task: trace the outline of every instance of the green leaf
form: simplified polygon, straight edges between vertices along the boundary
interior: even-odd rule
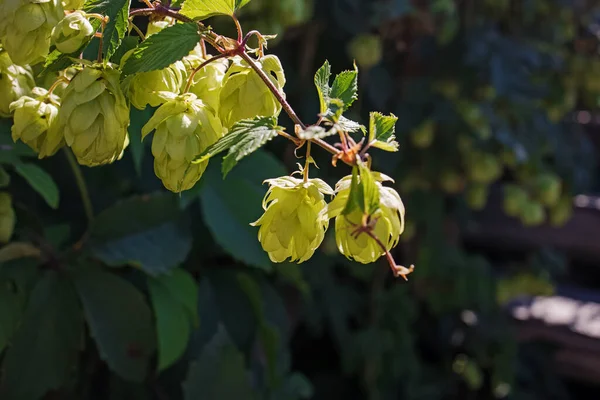
[[[23,313],[23,303],[18,293],[9,280],[5,279],[0,279],[0,354],[2,352],[14,335],[21,321]]]
[[[388,116],[384,115],[378,112],[371,112],[370,116],[369,133],[369,143],[371,143],[371,147],[375,147],[387,151],[394,152],[398,150],[398,144],[395,139],[395,125],[398,119],[393,113]]]
[[[125,36],[122,41],[120,46],[116,50],[111,58],[111,62],[118,64],[120,64],[123,56],[129,51],[135,49],[139,45],[140,41],[140,37],[136,36]]]
[[[225,399],[248,400],[253,400],[257,398],[250,382],[250,375],[246,369],[243,355],[232,343],[222,328],[207,345],[196,362],[192,363],[186,380],[183,385],[184,395],[184,400],[221,400]]]
[[[150,275],[157,275],[168,271],[183,262],[191,249],[192,239],[189,227],[189,221],[179,207],[176,196],[170,193],[158,193],[153,195],[135,196],[123,201],[104,211],[97,216],[91,228],[90,244],[93,254],[110,266],[120,266],[128,264],[138,267]]]
[[[319,97],[320,103],[320,113],[323,114],[328,110],[328,106],[330,97],[331,89],[329,85],[331,74],[331,67],[328,61],[326,60],[322,67],[319,68],[316,73],[314,79],[315,85],[317,89]]]
[[[361,207],[362,191],[359,184],[359,176],[358,167],[354,166],[352,170],[352,177],[350,189],[347,202],[345,207],[343,211],[342,210],[342,215],[348,215],[356,209]]]
[[[187,272],[181,269],[174,269],[170,275],[166,275],[159,278],[148,278],[148,284],[156,318],[158,342],[158,370],[160,371],[170,366],[182,356],[189,341],[192,325],[198,326],[198,289],[195,281]]]
[[[106,59],[110,59],[120,45],[123,38],[124,38],[128,28],[128,21],[130,4],[131,0],[93,0],[85,2],[84,11],[88,13],[95,13],[110,17],[104,30],[103,37],[104,43],[103,54]]]
[[[141,136],[141,129],[153,115],[154,109],[150,107],[147,107],[143,110],[139,110],[132,106],[130,113],[130,125],[128,129],[128,133],[130,138],[130,143],[129,148],[131,151],[135,169],[139,177],[142,173],[142,165],[145,147],[145,142],[142,141]]]
[[[181,14],[196,20],[202,20],[215,15],[234,15],[235,11],[247,4],[251,0],[186,0],[181,10]]]
[[[353,71],[344,71],[337,75],[331,88],[330,97],[340,99],[344,104],[344,111],[350,107],[358,97],[358,68],[355,63]]]
[[[40,194],[51,208],[56,209],[59,204],[59,191],[52,177],[40,167],[35,164],[26,163],[16,165],[15,170],[20,175],[27,181],[34,190]]]
[[[136,73],[158,70],[165,68],[189,54],[201,39],[198,27],[195,23],[178,23],[162,30],[157,33],[152,35],[137,46],[132,55],[128,57],[122,68],[123,77]]]
[[[3,167],[0,166],[0,188],[4,188],[8,186],[10,183],[10,176]]]
[[[142,383],[148,370],[148,365],[155,348],[155,335],[153,327],[151,312],[141,292],[130,283],[110,273],[97,268],[87,268],[78,270],[74,277],[74,282],[84,308],[86,318],[92,335],[95,339],[101,356],[112,370],[126,380]]]
[[[33,291],[21,325],[12,345],[8,350],[4,362],[4,377],[0,397],[4,399],[38,400],[50,390],[57,389],[62,386],[75,368],[83,336],[83,318],[77,297],[70,282],[55,272],[48,272],[38,282]]]
[[[228,154],[224,157],[222,168],[224,178],[241,159],[257,150],[270,140],[277,136],[278,130],[283,130],[283,128],[277,126],[277,119],[274,117],[261,117],[252,118],[240,121],[233,125],[229,132],[217,142],[208,148],[196,158],[195,162],[203,162],[224,151],[228,150]]]
[[[252,157],[245,159],[224,181],[216,169],[210,165],[205,173],[206,184],[201,194],[201,207],[204,219],[217,243],[235,259],[245,264],[267,270],[272,268],[270,260],[258,241],[256,228],[249,225],[260,217],[262,210],[262,200],[266,192],[266,188],[260,184],[267,176],[281,176],[287,173],[279,161],[269,154],[258,150]]]
[[[380,195],[378,186],[371,170],[362,162],[358,162],[358,166],[360,177],[360,185],[362,188],[363,201],[361,209],[366,215],[371,215],[379,209],[380,199]]]

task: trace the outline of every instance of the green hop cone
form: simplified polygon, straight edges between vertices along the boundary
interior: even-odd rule
[[[223,136],[224,132],[220,121],[212,109],[206,105],[192,93],[187,93],[176,97],[160,106],[142,129],[142,139],[146,137],[150,132],[155,131],[152,142],[152,153],[154,157],[154,167],[155,173],[167,189],[173,192],[179,192],[190,189],[200,179],[208,164],[208,160],[200,163],[193,163],[194,159],[208,147],[216,142]]]
[[[254,118],[258,116],[277,116],[281,110],[281,105],[270,91],[256,72],[244,61],[236,56],[224,79],[224,83],[220,95],[219,116],[224,126],[228,129],[237,122],[244,119]],[[285,84],[285,77],[282,66],[278,58],[273,55],[267,55],[256,62],[283,95],[282,89]]]
[[[8,53],[0,48],[0,117],[7,117],[11,116],[10,105],[13,101],[17,100],[21,97],[29,94],[35,85],[31,68],[28,66],[20,66],[13,63]]]
[[[74,76],[65,91],[56,121],[51,128],[49,134],[50,138],[56,141],[63,133],[65,142],[73,151],[79,163],[91,167],[111,163],[122,157],[123,153],[129,142],[127,131],[129,124],[129,108],[125,97],[119,85],[119,72],[111,63],[105,65],[99,64],[92,66],[86,66]],[[56,143],[50,143],[51,148]]]
[[[466,167],[469,177],[473,182],[485,184],[491,183],[500,177],[503,172],[503,168],[502,164],[495,155],[481,152],[473,152],[466,156]]]
[[[376,65],[381,61],[383,54],[383,44],[380,36],[371,34],[362,34],[355,37],[350,43],[348,47],[348,51],[351,57],[355,59],[359,66],[368,69]]]
[[[512,184],[508,184],[504,186],[504,195],[503,206],[505,213],[509,216],[516,217],[520,215],[523,209],[529,201],[529,196],[526,190],[520,186]]]
[[[51,31],[65,15],[59,0],[7,0],[7,4],[0,7],[0,38],[4,47],[15,63],[20,65],[33,64],[43,61],[49,52]]]
[[[573,202],[572,198],[568,195],[563,195],[557,202],[557,203],[550,208],[549,213],[549,217],[551,225],[556,227],[560,227],[565,225],[571,218],[573,214]]]
[[[173,24],[174,20],[170,17],[166,17],[165,19],[150,21],[148,24],[146,32],[146,38],[156,33]]]
[[[85,2],[85,0],[62,0],[62,5],[64,10],[78,10],[82,9]]]
[[[386,253],[375,240],[365,233],[355,234],[357,228],[361,223],[363,216],[362,210],[357,209],[347,215],[341,215],[349,198],[352,176],[346,176],[337,183],[335,188],[336,196],[329,206],[328,210],[330,218],[335,218],[336,243],[340,252],[348,258],[364,264],[372,263]],[[379,192],[380,200],[379,208],[370,216],[370,220],[374,222],[373,233],[382,243],[388,251],[397,245],[400,237],[404,230],[404,217],[405,211],[403,203],[398,193],[392,188],[384,186],[380,183],[393,180],[381,173],[373,172]]]
[[[166,68],[159,70],[139,73],[125,79],[124,86],[129,99],[134,107],[141,110],[145,109],[148,104],[152,107],[157,107],[169,100],[180,94],[180,91],[185,83],[186,79],[186,72],[185,67],[182,61],[177,61]],[[135,51],[131,50],[123,56],[122,63]]]
[[[12,138],[15,142],[20,139],[31,148],[38,153],[39,159],[54,155],[64,143],[62,139],[62,135],[55,139],[48,138],[48,134],[49,128],[56,120],[60,103],[58,97],[54,95],[48,95],[48,91],[42,88],[37,87],[32,90],[32,94],[37,97],[24,96],[11,104],[10,108],[14,113],[14,123],[12,127]],[[55,129],[53,135],[58,133]]]
[[[263,248],[268,254],[272,262],[282,263],[288,259],[292,262],[302,263],[310,258],[322,242],[329,224],[329,219],[327,213],[327,205],[323,194],[334,195],[333,189],[323,181],[319,179],[311,179],[305,182],[301,179],[287,176],[265,181],[271,185],[263,201],[264,214],[255,222],[250,225],[260,227],[258,237]]]
[[[466,200],[469,207],[474,210],[482,210],[487,203],[489,192],[489,188],[487,184],[477,183],[473,183],[467,188],[466,195]]]
[[[12,205],[12,199],[9,193],[4,192],[0,192],[0,243],[8,243],[13,235],[16,219],[15,212]]]
[[[546,218],[545,210],[542,204],[538,202],[529,200],[524,206],[521,212],[520,219],[524,226],[537,226],[543,224]]]
[[[224,79],[228,66],[228,61],[224,59],[219,59],[205,66],[194,75],[189,91],[194,94],[206,104],[210,106],[218,113],[219,107],[219,99]],[[203,63],[206,60],[193,52],[182,60],[186,66],[188,75],[192,73],[192,71]]]
[[[544,205],[548,206],[552,206],[556,204],[559,200],[562,189],[562,183],[559,177],[554,174],[550,173],[545,173],[540,175],[535,179],[534,183],[536,198]]]
[[[69,54],[76,51],[91,38],[95,30],[87,18],[85,12],[79,10],[71,13],[66,16],[56,25],[52,31],[52,41],[58,50],[63,53]]]

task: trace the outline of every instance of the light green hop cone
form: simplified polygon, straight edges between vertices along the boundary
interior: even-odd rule
[[[224,126],[228,129],[238,121],[259,116],[277,116],[281,110],[281,105],[256,72],[241,58],[235,57],[224,79],[224,83],[220,95],[219,116]],[[286,81],[282,66],[278,58],[273,55],[268,55],[256,61],[269,78],[276,88],[282,91]]]
[[[23,66],[15,65],[7,52],[0,47],[0,117],[8,117],[12,115],[10,108],[10,104],[14,101],[25,95],[29,95],[35,84],[32,71],[29,66]]]
[[[189,91],[194,94],[206,104],[210,106],[218,113],[219,108],[219,100],[221,91],[223,86],[223,82],[228,66],[228,61],[224,59],[219,59],[205,66],[194,75]],[[200,66],[206,60],[193,52],[182,60],[186,67],[188,78],[194,69]]]
[[[356,234],[356,230],[360,225],[363,218],[362,212],[358,209],[347,215],[342,215],[349,196],[352,177],[348,176],[341,179],[336,185],[336,195],[334,199],[329,205],[329,218],[335,218],[336,241],[339,251],[348,258],[364,264],[372,263],[385,254],[380,245],[371,237],[365,233]],[[404,217],[405,211],[403,203],[397,192],[392,188],[384,186],[380,183],[393,180],[382,174],[374,172],[373,175],[376,179],[380,197],[379,209],[371,215],[370,221],[374,221],[373,233],[381,242],[388,251],[397,245],[400,236],[404,230]]]
[[[52,42],[60,52],[68,54],[76,51],[94,35],[94,29],[93,27],[87,18],[85,12],[77,10],[71,13],[66,16],[53,28],[51,38],[52,38]]]
[[[82,9],[85,2],[85,0],[62,0],[62,5],[64,10],[77,10]]]
[[[164,69],[139,73],[125,79],[123,85],[125,90],[132,105],[136,108],[142,110],[146,108],[146,106],[157,107],[179,94],[186,81],[186,70],[182,61],[177,61]],[[125,54],[121,62],[122,64],[133,54],[133,50]]]
[[[50,126],[55,123],[58,112],[60,101],[58,97],[54,95],[48,95],[48,91],[42,88],[37,87],[32,90],[32,97],[28,96],[24,96],[10,105],[10,109],[14,112],[14,123],[12,127],[12,137],[13,141],[21,140],[36,152],[37,152],[40,159],[46,157],[54,155],[64,143],[62,136],[55,129],[53,134],[58,135],[58,138],[49,138],[48,134]]]
[[[258,238],[263,248],[268,254],[271,261],[280,263],[288,259],[292,262],[302,263],[310,258],[322,242],[329,224],[329,218],[327,214],[327,205],[323,195],[333,195],[333,190],[323,181],[319,179],[311,179],[305,182],[301,179],[287,176],[265,181],[271,185],[263,201],[264,214],[251,226],[259,226]]]
[[[207,106],[192,93],[187,93],[176,97],[160,106],[142,129],[142,139],[155,130],[152,142],[152,153],[154,157],[154,169],[157,176],[168,190],[176,193],[192,188],[201,177],[209,162],[193,163],[194,159],[208,147],[216,142],[223,136],[224,132],[220,121],[211,108]]]
[[[75,75],[65,90],[56,124],[51,128],[50,137],[57,141],[61,131],[67,145],[72,149],[79,163],[91,167],[111,163],[121,158],[129,142],[127,131],[129,124],[129,108],[125,97],[119,85],[119,73],[110,62],[107,66],[102,65],[86,66]]]
[[[152,35],[159,32],[174,23],[174,20],[170,17],[165,17],[164,19],[158,20],[154,20],[149,22],[147,27],[146,34],[146,38],[147,38]]]
[[[4,0],[7,2],[0,7],[0,40],[14,62],[19,65],[34,64],[43,61],[49,52],[50,44],[50,38],[52,30],[65,15],[60,0]]]

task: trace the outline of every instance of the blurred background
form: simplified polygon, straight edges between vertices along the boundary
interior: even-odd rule
[[[153,112],[132,110],[131,144],[123,160],[106,167],[82,170],[104,231],[122,226],[119,239],[93,242],[92,254],[109,266],[139,259],[137,267],[111,270],[146,293],[145,277],[164,271],[156,268],[180,266],[198,282],[198,325],[189,334],[172,321],[171,342],[183,342],[185,354],[165,370],[135,383],[113,366],[130,365],[113,359],[108,369],[90,337],[67,386],[48,395],[47,399],[187,399],[274,399],[464,400],[495,399],[536,400],[599,399],[600,391],[600,202],[598,171],[600,75],[600,2],[589,0],[253,0],[239,12],[243,28],[278,35],[267,50],[279,56],[287,74],[286,94],[290,103],[306,123],[316,122],[319,105],[312,75],[328,59],[335,73],[359,66],[359,98],[347,116],[366,125],[371,110],[398,115],[399,153],[371,152],[375,169],[392,177],[406,207],[406,229],[393,255],[400,264],[417,266],[407,282],[393,278],[385,261],[364,265],[347,261],[338,253],[332,228],[312,260],[302,264],[271,264],[256,238],[257,229],[247,225],[261,215],[262,180],[288,174],[297,168],[293,145],[278,139],[244,161],[222,181],[219,162],[212,162],[198,186],[180,196],[166,195],[154,173],[149,141],[141,144],[139,130]],[[40,162],[61,188],[59,210],[51,210],[19,176],[11,182],[21,240],[46,235],[54,247],[64,248],[85,230],[84,210],[66,160],[61,155]],[[145,329],[130,317],[142,313],[117,291],[102,289],[97,299],[111,298],[110,312],[116,314],[129,303],[125,317],[109,321],[110,338]],[[313,151],[319,168],[310,171],[332,185],[349,172],[343,165],[333,169],[329,154]],[[29,282],[25,265],[3,263],[3,272],[16,282]],[[208,21],[218,33],[233,34],[235,28],[227,17]],[[2,143],[10,143],[9,122],[2,121]],[[21,370],[42,356],[22,354]],[[282,114],[280,123],[292,131],[292,123]]]

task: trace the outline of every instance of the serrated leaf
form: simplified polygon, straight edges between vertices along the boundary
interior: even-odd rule
[[[331,88],[330,97],[340,99],[344,105],[344,111],[350,107],[358,97],[358,68],[355,63],[353,71],[344,71],[337,75]]]
[[[27,163],[23,164],[18,164],[15,168],[16,172],[24,178],[34,190],[40,194],[51,208],[56,209],[59,204],[59,189],[51,176],[41,168],[34,164]]]
[[[395,125],[398,119],[393,113],[388,116],[384,115],[378,112],[373,112],[370,114],[369,139],[369,143],[371,143],[371,147],[375,147],[387,151],[398,151],[398,144],[395,139]]]
[[[7,351],[3,366],[4,374],[0,397],[8,399],[36,400],[42,398],[49,390],[58,389],[65,383],[76,363],[83,334],[83,320],[80,306],[76,295],[70,282],[55,272],[48,272],[39,281],[34,288],[21,325],[12,345]]]
[[[235,11],[247,4],[251,0],[186,0],[183,5],[180,13],[195,20],[202,20],[217,15],[234,15]]]
[[[174,269],[171,274],[156,278],[148,278],[148,284],[156,319],[158,342],[158,370],[160,371],[170,366],[181,357],[187,346],[190,336],[192,325],[198,325],[198,289],[195,281],[187,272],[181,269]]]
[[[267,189],[260,183],[268,176],[281,176],[286,174],[285,170],[277,159],[262,151],[257,151],[253,156],[246,159],[224,181],[214,166],[210,164],[205,173],[206,184],[201,194],[201,206],[204,219],[217,243],[235,259],[245,264],[267,270],[271,270],[271,263],[267,255],[263,250],[257,238],[257,229],[248,225],[259,218],[262,210],[262,201]],[[239,201],[242,194],[244,201]]]
[[[246,369],[243,355],[230,340],[225,331],[221,329],[205,347],[197,361],[192,363],[186,380],[183,384],[184,400],[221,400],[225,399],[248,400],[253,400],[257,398],[250,381],[250,375]]]
[[[201,38],[198,27],[195,23],[178,23],[162,30],[154,34],[138,45],[130,57],[128,57],[125,63],[122,67],[122,74],[125,76],[140,72],[145,72],[159,70],[165,68],[189,54],[197,44]]]
[[[274,117],[256,117],[258,118],[243,120],[238,122],[230,129],[229,133],[207,149],[196,158],[195,162],[202,162],[222,152],[227,150],[228,154],[224,157],[222,168],[224,178],[241,159],[257,150],[270,140],[277,136],[277,131],[284,129],[277,126],[277,119]]]
[[[130,4],[131,0],[93,0],[85,2],[84,11],[88,13],[97,13],[108,17],[109,19],[104,30],[103,37],[104,46],[103,47],[103,56],[109,60],[119,46],[127,31]]]
[[[341,116],[337,122],[337,123],[341,128],[343,130],[347,132],[356,132],[360,130],[361,131],[365,132],[366,130],[365,126],[357,122],[351,120],[343,116]]]
[[[119,266],[129,264],[140,268],[150,275],[157,275],[168,271],[183,262],[191,249],[192,239],[188,220],[179,208],[176,196],[169,193],[162,193],[150,195],[133,197],[123,201],[104,211],[97,216],[91,229],[90,238],[90,244],[92,253],[107,264],[113,266]]]
[[[317,71],[314,78],[315,85],[317,89],[319,97],[320,103],[320,113],[323,114],[328,110],[328,105],[330,97],[331,87],[330,89],[329,83],[331,75],[331,67],[327,59],[324,64]]]
[[[101,356],[107,363],[110,369],[126,380],[142,383],[148,370],[148,365],[155,348],[155,336],[150,309],[146,303],[143,294],[130,283],[106,271],[96,268],[81,268],[74,276],[74,282],[85,312],[86,317],[91,333],[95,340]]]

